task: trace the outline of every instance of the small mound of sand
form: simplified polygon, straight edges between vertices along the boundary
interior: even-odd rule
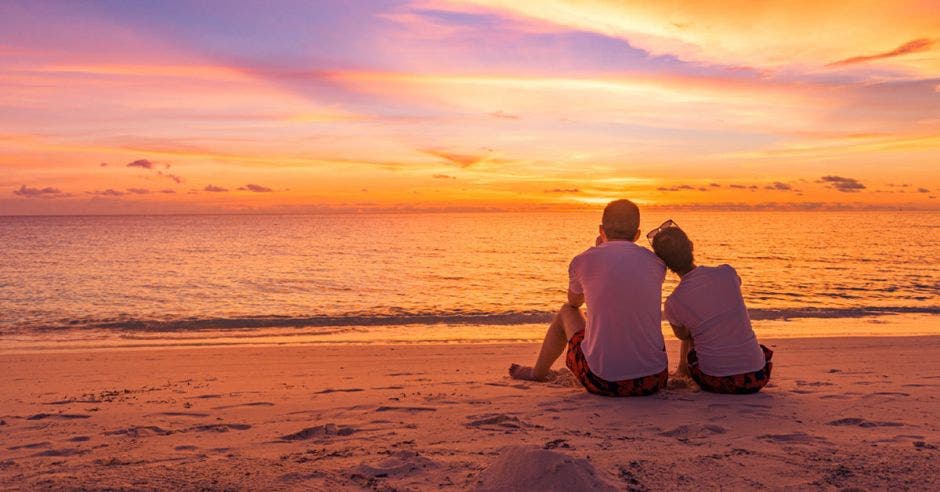
[[[476,491],[519,491],[528,490],[551,491],[612,491],[617,489],[601,478],[591,463],[586,460],[569,456],[559,452],[532,446],[510,446],[503,449],[500,454],[478,477]]]

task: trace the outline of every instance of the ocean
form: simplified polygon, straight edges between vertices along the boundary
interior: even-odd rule
[[[39,340],[145,340],[254,339],[263,334],[304,340],[369,341],[384,339],[391,333],[408,340],[537,339],[554,310],[565,300],[569,259],[594,244],[600,212],[495,213],[270,215],[0,217],[0,342],[7,346]],[[643,233],[671,217],[692,237],[698,264],[729,264],[737,269],[756,332],[776,322],[802,320],[875,320],[897,315],[916,315],[936,329],[940,312],[940,215],[928,212],[758,212],[666,211],[657,209],[643,214]],[[800,335],[806,324],[793,323],[793,333],[773,324],[776,335]],[[667,273],[664,295],[673,289],[678,278]]]

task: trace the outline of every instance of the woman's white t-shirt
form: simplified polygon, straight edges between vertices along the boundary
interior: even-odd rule
[[[748,373],[764,368],[765,359],[752,328],[740,288],[741,281],[735,270],[728,264],[715,267],[700,266],[683,276],[679,284],[665,302],[665,317],[672,325],[687,327],[692,337],[700,368],[705,374],[718,377]]]

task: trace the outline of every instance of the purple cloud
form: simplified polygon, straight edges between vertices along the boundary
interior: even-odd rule
[[[166,177],[172,180],[178,184],[180,184],[183,182],[183,178],[177,175],[175,175],[170,173],[166,173],[161,171],[157,171],[158,175]]]
[[[544,190],[544,193],[580,193],[580,189],[576,188],[555,188],[553,189],[548,189]]]
[[[458,179],[454,176],[453,176],[445,174],[434,174],[432,177],[436,179]]]
[[[916,39],[889,51],[871,55],[853,57],[827,64],[826,67],[835,67],[867,62],[869,61],[900,56],[907,54],[929,50],[933,46],[933,41],[929,39]]]
[[[203,190],[207,192],[228,192],[229,190],[223,187],[216,186],[211,184],[206,186]]]
[[[836,189],[837,191],[850,193],[860,191],[858,190],[866,189],[866,186],[854,178],[848,178],[839,176],[827,175],[829,176],[824,176],[817,182],[826,183],[832,188]]]
[[[686,190],[690,190],[707,191],[707,189],[703,187],[696,188],[696,187],[687,184],[678,185],[669,187],[658,187],[657,190],[659,191],[670,192]]]
[[[29,198],[34,198],[38,197],[51,198],[64,197],[69,195],[63,193],[60,189],[51,187],[39,188],[28,187],[21,184],[21,188],[13,191],[13,194],[19,196]]]
[[[125,166],[130,167],[136,167],[151,170],[153,169],[155,164],[151,161],[146,159],[140,159],[129,163]]]
[[[132,194],[137,194],[142,195],[151,193],[149,189],[141,188],[128,188],[127,191],[128,192]]]
[[[127,193],[109,188],[105,190],[101,191],[96,190],[92,192],[87,192],[88,194],[93,195],[102,196],[117,197],[126,195]]]
[[[919,193],[929,193],[930,191],[929,189],[921,187],[922,188],[918,188],[917,191]]]
[[[768,190],[787,191],[792,190],[792,186],[788,184],[780,182],[775,182],[771,185],[764,186]]]
[[[246,185],[238,188],[239,191],[248,191],[261,193],[274,192],[271,188],[255,184],[246,184]],[[226,191],[225,189],[220,191]],[[211,191],[207,189],[206,191]]]

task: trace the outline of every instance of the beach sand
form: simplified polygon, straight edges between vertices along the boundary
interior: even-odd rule
[[[0,485],[5,489],[69,488],[198,489],[460,489],[509,490],[783,488],[937,490],[940,486],[940,337],[860,337],[762,340],[775,351],[773,381],[762,393],[747,396],[715,395],[680,386],[645,398],[613,399],[586,394],[566,376],[551,384],[509,380],[505,370],[511,362],[532,363],[538,347],[533,344],[434,344],[172,348],[5,354],[0,359]],[[674,366],[678,344],[669,341],[670,361]]]

